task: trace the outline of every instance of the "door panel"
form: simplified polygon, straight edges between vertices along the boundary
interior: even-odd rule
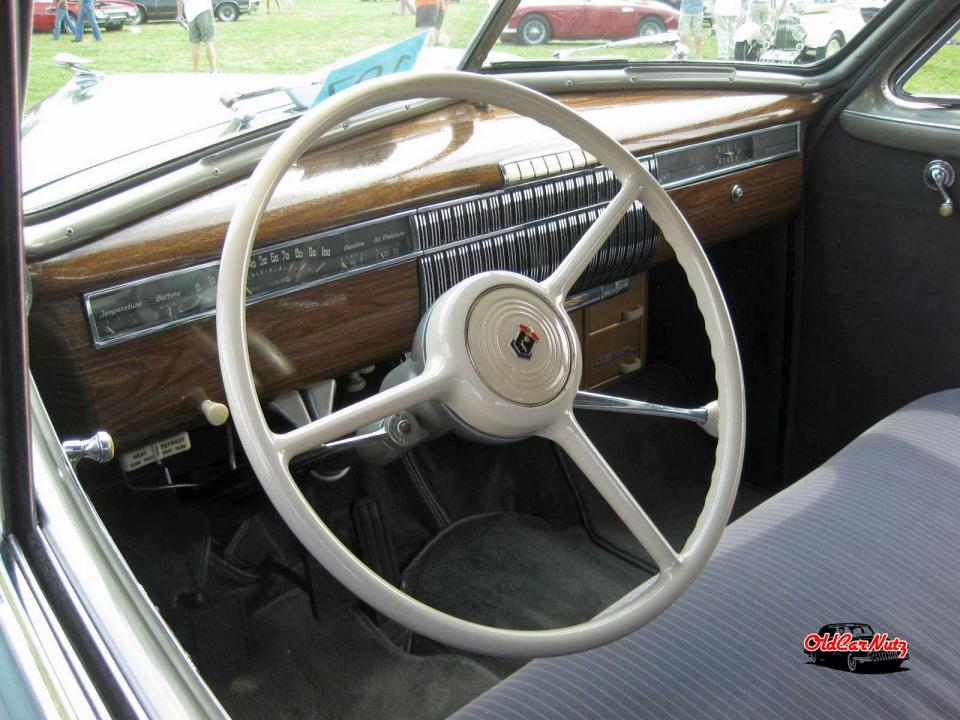
[[[938,156],[949,161],[960,172],[960,158],[892,147],[855,138],[835,122],[815,149],[808,174],[803,249],[797,368],[791,428],[788,441],[787,473],[791,480],[812,469],[877,420],[918,397],[941,389],[960,386],[960,217],[941,218],[939,196],[923,183],[926,163]],[[960,186],[955,185],[952,191],[955,201]]]

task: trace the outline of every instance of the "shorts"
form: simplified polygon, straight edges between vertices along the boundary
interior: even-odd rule
[[[437,4],[416,6],[415,28],[439,28],[441,22],[443,17]]]
[[[417,7],[417,18],[413,25],[419,28],[438,27],[437,22],[437,17],[440,13],[440,8],[436,5],[421,5]]]
[[[681,14],[679,20],[678,30],[681,37],[687,35],[692,35],[696,37],[701,37],[703,33],[703,23],[704,17],[703,13],[697,13],[695,14]]]
[[[187,23],[190,42],[196,44],[201,42],[206,43],[213,42],[215,31],[213,16],[211,11],[205,10]]]

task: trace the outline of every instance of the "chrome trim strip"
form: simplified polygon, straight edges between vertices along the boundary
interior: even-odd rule
[[[747,137],[756,137],[780,131],[792,127],[795,132],[794,137],[794,146],[790,150],[760,158],[755,158],[729,166],[693,176],[686,177],[663,184],[664,189],[671,189],[746,170],[780,160],[795,156],[800,154],[800,121],[794,121],[757,130],[753,130],[703,141],[654,153],[658,163],[664,158],[679,155],[687,151],[702,147],[721,144]]]
[[[110,715],[99,694],[42,591],[20,547],[12,537],[7,537],[0,552],[3,557],[3,565],[25,610],[32,628],[36,634],[51,672],[56,678],[65,703],[77,718],[99,718],[109,720]]]
[[[70,599],[88,625],[88,632],[100,649],[104,662],[121,687],[125,688],[132,707],[139,716],[161,720],[169,718],[215,718],[226,720],[227,715],[205,683],[143,589],[137,582],[106,530],[63,453],[36,386],[31,379],[34,486],[41,524],[40,529],[50,557],[71,595]]]
[[[0,547],[3,558],[0,564],[0,649],[3,660],[12,662],[16,668],[5,679],[12,689],[20,691],[19,704],[12,703],[3,708],[7,711],[20,711],[34,717],[65,718],[96,718],[89,708],[77,702],[76,694],[68,695],[59,675],[64,669],[62,662],[55,667],[50,654],[55,656],[59,648],[50,643],[49,634],[45,644],[37,632],[36,614],[32,617],[24,602],[32,600],[28,589],[25,596],[23,584],[16,579],[19,572],[17,558],[19,551],[12,536],[7,536]],[[63,680],[69,680],[70,671],[68,670]]]
[[[952,123],[948,122],[935,122],[931,120],[919,119],[907,117],[887,115],[877,112],[871,112],[860,110],[850,109],[846,109],[841,113],[844,116],[874,121],[891,123],[899,125],[904,125],[935,130],[946,130],[954,132],[960,132],[960,118],[957,118],[957,122]]]

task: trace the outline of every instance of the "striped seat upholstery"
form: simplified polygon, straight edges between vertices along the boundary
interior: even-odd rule
[[[626,638],[588,653],[532,662],[459,711],[457,720],[657,718],[907,718],[960,717],[960,389],[924,397],[877,424],[820,468],[732,524],[706,568],[689,590],[658,619]],[[855,674],[811,663],[800,647],[805,635],[833,622],[863,622],[909,641],[910,658],[899,672]]]

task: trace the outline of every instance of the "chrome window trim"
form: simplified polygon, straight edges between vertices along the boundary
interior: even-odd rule
[[[946,107],[960,105],[960,94],[955,96],[917,95],[906,92],[905,86],[914,75],[955,36],[960,32],[960,17],[949,26],[946,31],[939,34],[936,40],[920,52],[899,71],[893,75],[891,85],[893,95],[907,102],[913,102],[934,103]]]
[[[605,202],[592,204],[477,234],[479,222],[475,213],[468,216],[463,213],[463,207],[469,203],[480,202],[491,197],[530,189],[532,202],[539,203],[546,199],[535,191],[544,183],[569,178],[578,179],[594,173],[600,168],[594,166],[536,178],[496,190],[452,199],[360,222],[258,247],[257,252],[271,251],[306,241],[322,238],[384,222],[406,218],[414,251],[384,261],[255,296],[247,301],[248,306],[267,300],[394,265],[573,215],[603,206]],[[790,150],[759,158],[753,158],[718,169],[666,183],[664,188],[673,189],[738,172],[801,154],[800,121],[794,121],[691,143],[640,156],[640,160],[647,163],[655,172],[661,159],[691,150],[747,137],[757,137],[790,128],[794,130],[794,147]],[[100,337],[93,315],[92,300],[122,289],[218,266],[219,258],[202,263],[137,278],[84,293],[82,299],[88,327],[94,347],[100,349],[149,335],[215,315],[216,309],[153,326],[127,332],[105,339]],[[438,210],[448,210],[456,215],[457,223],[467,234],[454,241],[427,248],[420,235],[420,227],[428,221],[427,213]]]
[[[889,147],[939,156],[960,157],[960,104],[948,105],[914,96],[903,96],[896,93],[896,83],[904,67],[909,67],[919,48],[929,49],[925,42],[904,42],[901,49],[893,54],[877,71],[874,77],[863,89],[839,114],[840,125],[847,134],[864,141]],[[938,17],[938,24],[948,22],[951,28],[957,25],[954,8]]]
[[[48,555],[71,595],[70,599],[87,625],[87,632],[100,650],[105,664],[125,693],[136,716],[161,720],[172,718],[216,718],[225,720],[227,715],[141,587],[110,537],[64,455],[37,388],[31,379],[30,397],[32,421],[34,485],[41,533]]]

